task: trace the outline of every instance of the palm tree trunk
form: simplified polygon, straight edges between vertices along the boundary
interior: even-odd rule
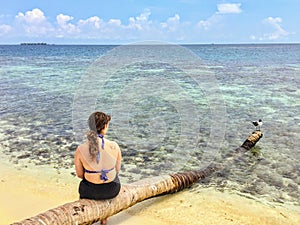
[[[130,207],[135,204],[149,198],[165,194],[177,192],[185,188],[190,186],[194,183],[229,165],[232,161],[249,150],[259,141],[262,136],[262,131],[254,131],[241,146],[237,148],[235,152],[227,157],[222,164],[211,164],[203,169],[163,176],[141,180],[128,185],[123,185],[118,196],[113,199],[107,200],[95,200],[81,199],[74,202],[67,203],[63,205],[22,221],[14,223],[14,225],[25,225],[29,224],[54,225],[85,224],[92,224],[100,220],[102,220]]]

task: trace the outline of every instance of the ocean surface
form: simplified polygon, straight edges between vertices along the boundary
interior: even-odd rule
[[[242,144],[255,128],[252,124],[253,120],[263,119],[262,131],[264,135],[254,149],[230,163],[221,171],[201,181],[194,189],[206,186],[212,186],[222,190],[227,189],[234,190],[275,203],[287,203],[299,206],[300,189],[300,44],[202,45],[185,45],[141,44],[124,46],[36,45],[12,45],[0,46],[0,154],[9,158],[10,162],[19,168],[28,167],[39,169],[39,165],[50,165],[59,170],[63,168],[73,169],[73,155],[78,144],[84,141],[84,135],[87,130],[87,116],[96,109],[113,115],[107,137],[120,145],[123,156],[121,179],[128,183],[141,179],[176,172],[202,168],[213,162],[226,162],[225,155]]]

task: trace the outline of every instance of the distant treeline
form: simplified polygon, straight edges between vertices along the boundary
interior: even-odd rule
[[[47,43],[41,42],[39,43],[22,43],[19,45],[47,45]]]

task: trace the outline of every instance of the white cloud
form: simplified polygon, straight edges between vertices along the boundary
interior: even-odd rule
[[[67,22],[74,19],[73,18],[73,17],[66,15],[60,14],[55,18],[57,19],[57,23],[58,23],[60,27],[64,27],[67,26]]]
[[[274,17],[269,17],[264,21],[267,23],[272,26],[275,30],[275,32],[273,32],[273,33],[269,35],[269,39],[271,40],[280,38],[288,35],[290,33],[286,31],[282,28],[281,23],[282,23],[282,19],[280,17],[272,18]]]
[[[3,24],[1,25],[0,26],[0,36],[1,36],[11,31],[12,29],[12,27],[8,25],[4,24]]]
[[[147,27],[151,24],[152,24],[152,21],[148,19],[151,14],[150,10],[146,9],[145,11],[138,16],[134,18],[135,17],[130,17],[129,19],[129,23],[128,27],[131,28],[135,29],[142,30]]]
[[[165,29],[170,29],[168,30],[174,31],[177,29],[180,24],[180,16],[177,14],[175,14],[174,17],[172,17],[168,18],[166,22],[164,22],[160,23],[161,27]]]
[[[94,17],[91,17],[85,20],[79,20],[78,24],[80,27],[83,26],[92,26],[92,28],[99,29],[101,25],[102,21],[99,17],[96,16],[92,16]],[[72,18],[70,20],[74,18],[72,16]]]
[[[153,21],[150,19],[151,13],[150,9],[145,9],[140,15],[129,17],[127,23],[116,18],[112,18],[105,21],[97,16],[93,16],[86,19],[80,19],[76,21],[74,17],[70,15],[60,14],[56,15],[56,23],[50,24],[43,12],[39,9],[33,9],[32,11],[28,11],[25,13],[20,12],[16,17],[19,26],[20,24],[24,32],[14,27],[15,31],[19,33],[19,36],[24,35],[33,37],[36,36],[49,38],[82,39],[117,40],[128,40],[130,41],[144,39],[154,39],[159,38],[163,40],[183,40],[184,38],[192,36],[187,33],[192,27],[189,22],[181,21],[180,15],[176,14],[166,19],[166,21]],[[201,27],[207,29],[212,25],[218,22],[223,15],[222,14],[236,13],[238,10],[231,5],[220,5],[217,10],[209,19],[200,21],[197,28]],[[239,8],[241,4],[237,4],[236,7]]]
[[[143,13],[139,14],[141,15],[136,17],[136,21],[140,23],[148,23],[149,17],[151,14],[150,10],[146,9]]]
[[[68,23],[69,21],[75,19],[71,16],[60,14],[56,17],[57,22],[59,26],[59,31],[61,32],[60,35],[62,35],[62,32],[66,32],[70,34],[70,33],[74,33],[79,31],[75,25],[71,23]]]
[[[219,17],[215,14],[214,15],[210,17],[206,20],[202,20],[198,22],[196,27],[206,29],[204,30],[208,30],[212,25],[213,24],[217,22]]]
[[[54,40],[54,43],[59,38],[64,41],[80,40],[107,41],[134,41],[156,39],[171,41],[183,41],[190,42],[195,41],[200,41],[207,36],[216,37],[216,34],[223,38],[228,34],[221,36],[222,30],[218,29],[225,24],[224,20],[229,18],[233,13],[235,15],[242,12],[240,3],[234,4],[218,4],[214,13],[209,17],[194,24],[187,21],[182,21],[181,15],[174,14],[164,20],[152,20],[150,10],[146,9],[139,14],[128,17],[127,21],[116,18],[112,18],[105,20],[97,16],[93,16],[87,19],[75,18],[71,15],[59,14],[55,17],[50,19],[45,16],[44,12],[37,8],[26,12],[19,12],[15,17],[14,23],[7,25],[0,25],[0,31],[1,39],[10,37],[14,35],[20,38],[26,37],[44,37],[48,40]],[[276,31],[262,37],[265,38],[274,39],[287,33],[281,26],[282,20],[279,18],[274,18],[270,17],[265,21],[270,27]],[[253,40],[259,40],[256,36],[251,36]]]
[[[122,23],[121,20],[117,19],[110,19],[108,22],[108,24],[117,26],[121,26]]]
[[[28,11],[24,14],[21,12],[20,11],[16,17],[17,20],[24,21],[29,24],[38,24],[42,23],[46,21],[46,17],[45,17],[43,12],[39,9],[36,8],[31,11]]]
[[[196,27],[198,28],[202,28],[206,30],[208,30],[212,25],[216,24],[222,20],[222,16],[225,16],[225,14],[238,14],[242,12],[240,3],[224,3],[222,4],[218,4],[217,7],[217,11],[211,16],[207,19],[205,20],[201,20],[197,23]]]
[[[217,7],[218,11],[216,12],[219,14],[238,14],[242,12],[241,7],[240,9],[241,5],[240,3],[225,3],[221,4],[218,4]]]
[[[290,33],[283,29],[281,24],[282,22],[282,18],[278,17],[272,18],[274,17],[269,17],[265,19],[264,18],[263,23],[270,27],[274,29],[274,31],[269,33],[266,33],[261,36],[258,37],[254,35],[253,35],[249,37],[253,40],[258,40],[262,41],[264,40],[268,40],[272,41],[273,40],[277,40],[289,35]]]
[[[174,17],[170,17],[168,20],[169,23],[176,23],[180,21],[180,16],[177,14],[176,13]]]
[[[45,34],[49,34],[49,32],[53,31],[53,29],[51,25],[47,20],[43,12],[39,9],[36,8],[31,11],[27,11],[25,14],[21,12],[20,11],[16,17],[15,16],[18,26],[14,29],[18,32],[22,32],[22,28],[25,32],[25,35],[30,36],[40,36]]]

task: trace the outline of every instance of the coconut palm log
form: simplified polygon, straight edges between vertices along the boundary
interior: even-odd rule
[[[141,180],[129,185],[123,185],[118,196],[113,199],[107,200],[95,200],[81,199],[73,202],[67,203],[63,205],[19,222],[14,223],[14,225],[27,224],[55,225],[84,224],[92,224],[100,220],[102,220],[130,207],[135,204],[149,198],[170,193],[174,193],[191,186],[194,183],[229,165],[233,160],[239,157],[244,153],[252,148],[259,141],[262,136],[262,131],[254,131],[246,140],[243,144],[239,147],[230,155],[220,164],[211,164],[203,169],[179,173]]]

